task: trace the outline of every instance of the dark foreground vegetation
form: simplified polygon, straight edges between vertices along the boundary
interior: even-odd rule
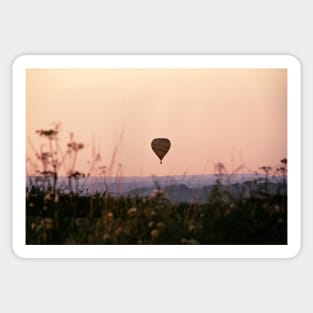
[[[152,197],[114,197],[107,194],[85,195],[72,193],[66,194],[61,191],[45,190],[33,186],[27,193],[26,207],[27,211],[26,227],[27,231],[26,236],[27,244],[287,244],[287,196],[280,194],[273,195],[261,190],[247,197],[243,196],[235,199],[223,191],[222,186],[217,182],[208,197],[208,202],[204,204],[190,203],[171,203],[159,187]]]

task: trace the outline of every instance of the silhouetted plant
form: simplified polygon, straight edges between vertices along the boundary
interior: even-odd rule
[[[42,149],[37,155],[37,159],[40,164],[36,177],[32,177],[32,184],[26,188],[26,244],[287,244],[287,159],[282,159],[279,166],[275,168],[267,166],[260,167],[261,174],[254,179],[230,186],[238,189],[238,197],[234,196],[229,188],[233,173],[229,173],[224,165],[220,162],[215,165],[216,182],[208,194],[207,203],[194,202],[190,203],[174,202],[169,200],[166,190],[155,177],[155,189],[148,197],[137,194],[133,196],[113,195],[110,191],[110,185],[107,179],[108,172],[113,173],[117,147],[110,163],[111,168],[98,164],[102,158],[95,152],[88,174],[80,172],[76,167],[77,154],[85,148],[84,144],[74,141],[74,134],[71,135],[64,155],[58,143],[59,125],[53,129],[36,131],[49,143],[49,151]],[[85,183],[92,172],[100,176],[104,184],[104,192],[92,194],[84,193]],[[67,171],[68,185],[57,186],[58,174],[62,165]],[[118,184],[122,166],[118,164],[114,183]],[[277,189],[272,188],[272,178],[278,178]]]

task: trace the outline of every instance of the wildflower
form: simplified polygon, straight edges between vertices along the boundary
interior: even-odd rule
[[[150,194],[150,198],[159,198],[164,196],[165,195],[164,191],[158,188],[156,189],[154,189]]]
[[[155,223],[154,221],[149,221],[148,224],[149,229],[150,228],[154,227]]]
[[[155,229],[152,229],[150,233],[151,238],[153,239],[157,239],[159,236],[159,230]]]
[[[150,213],[151,216],[153,217],[157,215],[156,211],[152,210]]]
[[[226,174],[226,169],[223,163],[219,162],[216,164],[215,165],[215,169],[219,176],[220,175]]]
[[[41,152],[43,153],[38,154],[40,153],[36,153],[36,155],[37,159],[42,161],[46,161],[51,157],[52,157],[51,153],[47,152]]]
[[[158,222],[156,226],[158,229],[162,231],[166,229],[166,226],[164,222]]]
[[[49,231],[53,229],[54,227],[54,220],[51,218],[45,218],[44,221],[44,225],[45,229]]]
[[[49,191],[44,197],[44,201],[50,201],[51,199],[51,195]]]
[[[106,216],[108,220],[112,220],[114,218],[113,211],[112,213],[111,211],[107,213]]]
[[[55,130],[51,129],[50,130],[46,130],[40,129],[41,130],[36,130],[36,133],[40,135],[40,136],[47,137],[49,139],[53,139],[57,136],[58,132],[57,127]]]
[[[196,228],[197,227],[193,224],[191,222],[188,226],[188,231],[191,232],[195,230]]]
[[[120,226],[116,228],[115,233],[117,236],[121,234],[123,231],[123,230],[122,226]]]
[[[77,152],[78,151],[84,148],[84,144],[75,142],[72,142],[67,145],[69,149],[70,149]]]
[[[128,215],[131,216],[135,216],[137,212],[137,208],[134,207],[134,208],[129,209],[128,211]]]
[[[51,171],[40,171],[42,172],[38,171],[42,176],[49,177],[53,177],[57,174],[55,172]]]
[[[77,179],[77,180],[81,178],[84,178],[85,176],[85,174],[77,171],[73,172],[69,171],[68,176],[71,178]]]
[[[268,166],[263,166],[258,169],[262,169],[265,173],[267,175],[269,175],[272,170],[272,167]]]
[[[103,235],[103,240],[110,240],[111,239],[111,235],[106,233]]]
[[[43,229],[44,225],[43,219],[40,224],[36,225],[36,229],[34,230],[37,232],[39,232]]]

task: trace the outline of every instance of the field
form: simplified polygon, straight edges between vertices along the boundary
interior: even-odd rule
[[[207,203],[182,203],[170,201],[160,187],[156,186],[156,191],[150,197],[134,196],[113,196],[107,193],[90,195],[79,193],[66,193],[61,190],[45,189],[39,186],[33,186],[27,190],[26,208],[27,214],[26,226],[27,232],[26,236],[27,244],[287,244],[287,195],[282,193],[273,194],[266,191],[266,183],[258,184],[260,190],[251,192],[250,196],[234,197],[224,189],[222,184],[218,181],[209,194]]]
[[[104,192],[88,194],[82,188],[82,181],[87,179],[91,173],[101,174],[105,184],[106,174],[112,172],[115,155],[113,152],[111,164],[108,169],[103,166],[98,166],[99,155],[95,154],[89,173],[85,174],[78,172],[75,165],[79,151],[84,148],[83,143],[74,142],[72,135],[67,146],[67,151],[63,153],[58,144],[58,126],[54,129],[35,131],[48,142],[49,150],[36,154],[39,165],[28,160],[38,177],[26,187],[26,244],[33,244],[177,244],[201,244],[205,245],[244,244],[287,244],[287,159],[282,159],[279,167],[274,169],[268,166],[260,167],[264,178],[250,180],[234,186],[238,189],[236,196],[226,188],[223,178],[229,174],[220,162],[216,167],[216,182],[207,193],[205,202],[188,202],[170,200],[164,188],[156,180],[154,192],[146,196],[137,194],[127,195],[118,195],[110,193],[107,185]],[[67,170],[67,184],[58,186],[58,172],[65,164],[70,164]],[[280,179],[273,185],[272,180],[275,177]],[[245,192],[240,192],[244,186]]]

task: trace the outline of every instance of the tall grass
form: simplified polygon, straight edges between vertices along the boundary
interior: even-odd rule
[[[115,175],[115,184],[119,184],[121,177],[121,164],[116,165],[116,156],[123,137],[122,133],[114,150],[108,167],[100,163],[101,157],[99,153],[94,153],[88,173],[83,173],[78,170],[76,164],[81,150],[85,148],[84,144],[74,140],[74,134],[71,134],[65,151],[60,147],[58,137],[61,126],[57,125],[51,130],[37,130],[38,135],[48,142],[48,150],[40,148],[39,152],[32,148],[36,152],[37,162],[27,159],[28,173],[37,173],[29,178],[33,179],[27,187],[26,206],[26,244],[287,244],[287,194],[285,193],[287,185],[287,160],[283,159],[276,169],[266,166],[260,168],[264,175],[242,184],[233,185],[238,189],[239,197],[235,197],[226,186],[231,182],[233,175],[243,167],[229,173],[222,163],[216,163],[216,183],[208,194],[206,204],[195,201],[191,203],[172,202],[168,198],[157,178],[154,176],[155,190],[150,196],[125,196],[121,195],[113,196],[110,192],[110,185],[107,180],[108,176]],[[87,194],[88,180],[91,174],[99,175],[104,185],[104,193]],[[276,193],[271,192],[271,179],[274,175],[282,178]],[[60,185],[58,181],[61,167],[67,174],[67,183]]]

